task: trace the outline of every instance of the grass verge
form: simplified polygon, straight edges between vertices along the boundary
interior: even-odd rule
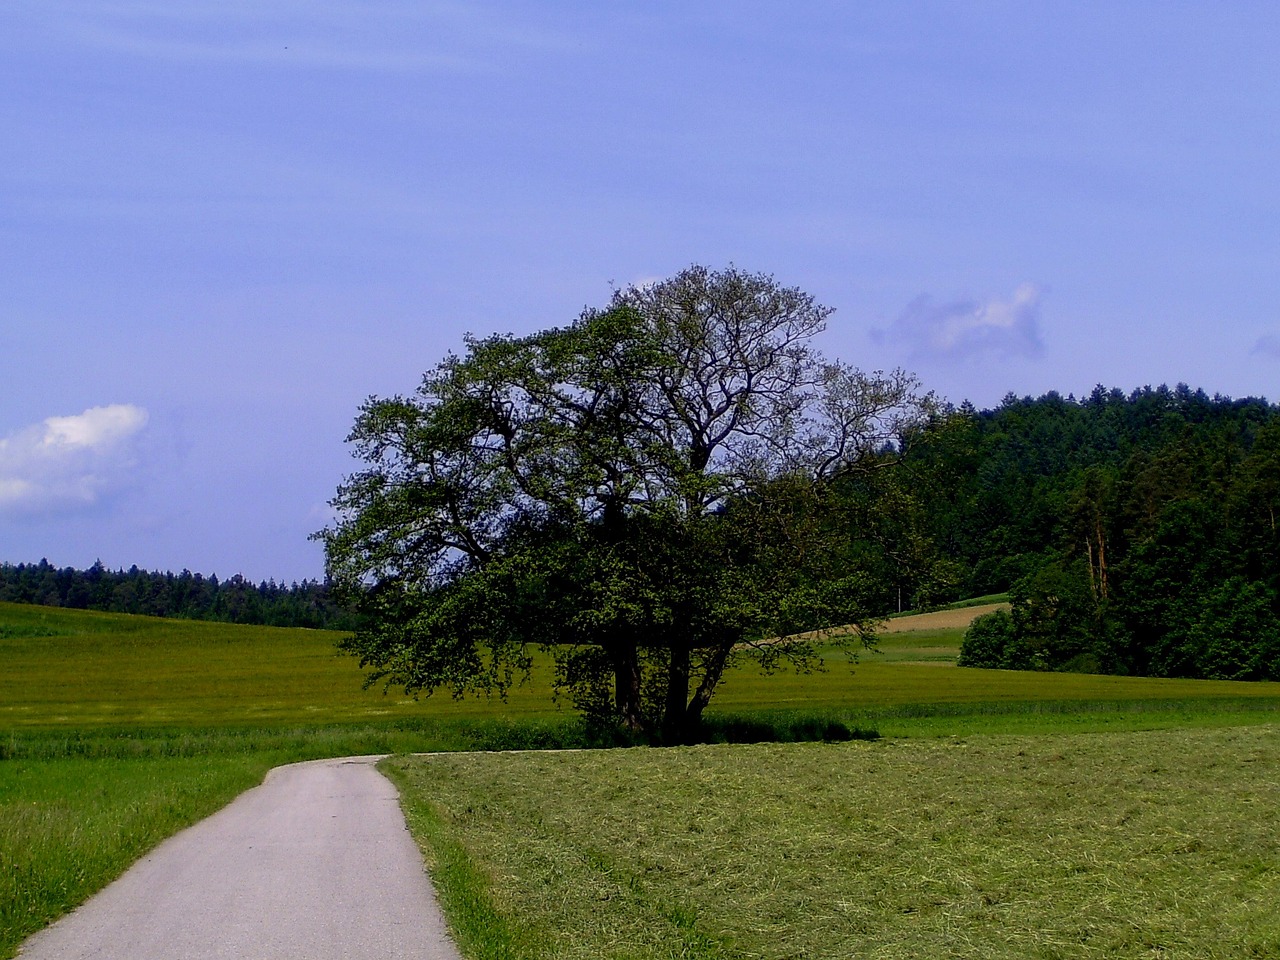
[[[478,868],[462,844],[454,838],[432,804],[402,804],[408,825],[423,851],[425,865],[443,912],[447,917],[452,937],[467,960],[531,960],[540,956],[539,941],[533,932],[497,910],[494,905],[493,880]],[[401,769],[384,761],[380,767],[403,792],[405,786],[405,774]]]
[[[244,790],[258,783],[273,763],[268,755],[210,757],[171,757],[136,759],[65,758],[54,760],[10,760],[0,764],[0,956],[11,956],[23,939],[70,910],[121,873],[123,869],[164,838],[215,811]]]

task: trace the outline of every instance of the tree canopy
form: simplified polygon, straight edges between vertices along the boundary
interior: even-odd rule
[[[813,345],[831,310],[765,275],[695,266],[654,285],[617,290],[606,307],[586,310],[574,323],[527,336],[467,338],[463,355],[447,357],[428,373],[414,395],[370,399],[362,406],[349,439],[365,467],[342,483],[333,502],[340,519],[320,534],[333,584],[367,619],[347,644],[371,670],[369,678],[416,692],[502,692],[526,670],[535,644],[555,654],[560,686],[588,716],[669,743],[690,737],[730,663],[751,654],[769,668],[785,658],[806,665],[816,654],[808,631],[851,623],[853,642],[864,642],[874,630],[867,577],[844,565],[844,531],[831,480],[894,462],[939,411],[935,401],[904,371],[866,373],[823,357]]]
[[[977,625],[962,650],[962,662],[976,666],[1018,666],[1145,675],[1249,680],[1280,679],[1280,538],[1275,519],[1280,500],[1280,410],[1262,400],[1212,397],[1182,386],[1122,393],[1100,389],[1081,402],[1055,396],[1009,401],[971,421],[982,452],[966,498],[972,512],[972,578],[986,587],[1009,587],[1012,610],[1008,620]]]

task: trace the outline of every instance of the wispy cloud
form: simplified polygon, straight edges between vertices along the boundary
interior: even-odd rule
[[[129,56],[173,60],[186,63],[211,61],[268,64],[290,67],[405,73],[467,74],[501,69],[504,55],[519,50],[562,52],[581,44],[581,37],[457,0],[394,0],[374,6],[352,3],[315,6],[295,0],[168,3],[140,0],[107,3],[61,0],[61,30],[81,44]]]
[[[913,357],[940,357],[987,353],[1008,356],[1038,357],[1043,351],[1043,341],[1040,329],[1041,290],[1035,284],[1023,283],[1010,300],[962,300],[939,304],[926,294],[911,302],[889,328],[872,331],[877,340],[905,345]]]
[[[91,507],[126,482],[135,463],[134,442],[148,421],[147,411],[135,405],[116,404],[88,409],[73,416],[53,416],[0,440],[0,511],[27,512],[65,511]]]
[[[1280,360],[1280,336],[1273,334],[1269,334],[1261,337],[1255,342],[1251,350],[1251,354],[1270,358]]]

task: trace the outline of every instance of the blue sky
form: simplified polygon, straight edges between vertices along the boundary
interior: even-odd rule
[[[0,8],[0,561],[174,569],[283,580],[322,576],[322,552],[305,538],[328,521],[326,502],[354,463],[342,443],[363,397],[405,392],[468,332],[526,332],[567,322],[618,286],[669,275],[693,262],[768,272],[835,309],[822,349],[868,370],[904,366],[948,399],[992,406],[1004,395],[1184,382],[1211,392],[1280,398],[1280,57],[1280,7],[1270,3],[554,2],[165,2],[18,0]]]

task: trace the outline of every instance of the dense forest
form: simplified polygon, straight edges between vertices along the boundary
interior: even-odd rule
[[[352,627],[352,616],[333,601],[328,585],[311,579],[285,586],[270,580],[255,585],[238,574],[225,580],[184,570],[180,574],[143,571],[134,566],[127,570],[109,571],[99,561],[85,571],[55,567],[45,560],[32,564],[0,563],[0,601],[169,617],[276,626],[345,629]]]
[[[1280,503],[1280,409],[1262,400],[1213,397],[1180,385],[1125,393],[1101,388],[1080,400],[1051,393],[1037,399],[1009,396],[993,411],[962,409],[911,450],[901,469],[870,472],[851,481],[844,493],[861,520],[850,559],[878,567],[880,582],[905,590],[909,605],[1010,590],[1013,611],[982,620],[967,638],[961,663],[983,666],[1233,679],[1280,679],[1280,541],[1275,520]],[[882,594],[880,604],[888,608],[897,597]]]
[[[834,485],[848,569],[864,574],[865,603],[878,615],[966,597],[1009,591],[1013,610],[979,620],[964,644],[961,663],[978,666],[1237,679],[1280,679],[1280,408],[1259,399],[1233,400],[1181,386],[1123,391],[1099,387],[1086,397],[1007,397],[994,409],[977,411],[967,404],[940,418],[904,451],[893,450]],[[348,629],[353,618],[334,601],[328,585],[314,580],[290,585],[137,570],[60,569],[45,562],[0,565],[0,600],[242,623]]]

